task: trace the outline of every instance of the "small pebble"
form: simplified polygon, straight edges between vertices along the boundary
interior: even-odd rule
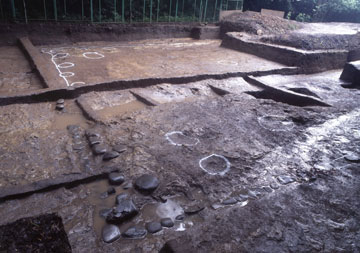
[[[96,145],[101,143],[101,139],[98,137],[89,137],[89,143],[91,146]]]
[[[116,193],[116,191],[114,187],[109,187],[107,191],[108,194],[110,195]]]
[[[249,196],[244,194],[240,194],[237,198],[237,199],[239,202],[243,202],[247,200],[248,200]]]
[[[185,219],[185,215],[183,214],[181,214],[177,216],[176,215],[175,220],[181,221]]]
[[[147,232],[144,228],[136,227],[131,227],[123,233],[123,237],[127,238],[136,239],[140,239],[146,236]]]
[[[169,227],[167,228],[172,227],[174,226],[174,223],[171,218],[162,218],[160,222],[163,227]]]
[[[56,107],[57,110],[63,110],[65,106],[63,105],[65,104],[57,104]]]
[[[158,232],[162,230],[162,227],[160,223],[158,222],[150,222],[146,224],[146,228],[149,233],[154,233]]]
[[[159,184],[159,180],[155,176],[148,174],[144,174],[135,180],[135,184],[134,184],[137,189],[143,191],[151,191],[155,190],[158,186]]]
[[[94,145],[92,148],[92,152],[93,150],[94,155],[101,155],[105,153],[106,153],[107,149],[104,145],[96,144],[98,145]]]
[[[130,196],[126,193],[122,193],[116,196],[116,204],[118,204],[123,200],[128,198]]]
[[[115,151],[109,151],[105,153],[104,152],[103,160],[105,161],[113,159],[119,156],[119,153]]]
[[[230,198],[229,198],[223,201],[222,204],[225,205],[233,205],[237,203],[237,199],[233,197],[232,197]]]
[[[59,99],[59,101],[58,99],[56,103],[59,104],[64,104],[65,100],[63,99]]]
[[[123,185],[123,189],[126,190],[132,188],[132,186],[133,186],[131,182],[127,182],[127,183]]]
[[[271,183],[270,186],[271,188],[275,190],[278,189],[279,189],[279,185],[275,183]]]
[[[105,226],[102,230],[102,237],[104,241],[104,242],[109,243],[116,241],[121,235],[120,230],[117,226],[113,225],[105,225]]]
[[[125,145],[119,144],[115,146],[114,145],[113,150],[119,153],[122,153],[126,151],[127,149],[127,147]]]
[[[116,172],[112,172],[114,173],[110,173],[108,177],[109,179],[110,184],[117,185],[121,185],[125,180],[124,176],[120,173]]]
[[[85,133],[87,137],[87,138],[94,137],[100,138],[100,134],[96,132],[93,130],[87,130]]]
[[[289,184],[295,182],[295,179],[290,176],[286,175],[280,175],[282,176],[278,176],[277,179],[279,183],[284,185]]]

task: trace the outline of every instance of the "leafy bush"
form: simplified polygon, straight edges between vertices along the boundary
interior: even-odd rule
[[[317,6],[314,16],[314,21],[329,22],[360,22],[360,0],[331,0]]]

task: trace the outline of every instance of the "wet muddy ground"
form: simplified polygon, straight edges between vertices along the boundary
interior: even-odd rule
[[[50,96],[48,101],[17,101],[0,107],[0,218],[0,251],[21,252],[31,247],[53,253],[61,244],[65,252],[70,248],[74,252],[360,252],[360,177],[360,132],[358,128],[360,120],[360,90],[343,88],[345,83],[339,80],[342,69],[307,75],[281,75],[271,71],[285,66],[243,53],[220,47],[220,40],[171,39],[165,43],[156,40],[118,44],[105,42],[39,47],[38,49],[53,67],[65,73],[58,81],[59,87],[82,85],[127,79],[141,79],[161,76],[166,77],[270,70],[260,76],[206,78],[177,84],[171,83],[145,84],[140,88],[90,90],[61,100]],[[10,77],[1,77],[4,93],[41,88],[41,82],[24,86],[14,80],[20,72],[35,75],[26,59],[17,48],[0,48],[9,54],[6,64],[14,67],[0,69]],[[49,244],[55,230],[64,237]],[[10,233],[20,226],[24,226],[24,233]],[[33,245],[29,244],[29,233],[35,237]],[[19,87],[10,85],[6,78],[10,78]]]

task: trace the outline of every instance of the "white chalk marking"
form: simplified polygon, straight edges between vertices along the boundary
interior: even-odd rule
[[[74,76],[75,74],[72,72],[63,72],[58,75],[61,77],[65,77],[65,78]]]
[[[199,162],[199,167],[207,173],[211,175],[218,175],[222,176],[224,175],[230,170],[231,164],[228,159],[221,155],[213,154],[211,154],[211,155],[201,159]],[[202,164],[203,162],[212,157],[217,157],[223,159],[226,164],[226,168],[222,171],[218,172],[212,172],[207,170]]]
[[[83,52],[83,56],[86,58],[91,59],[98,59],[106,57],[104,55],[97,52],[86,52],[84,54]]]
[[[199,139],[191,137],[184,135],[184,133],[180,131],[175,131],[167,133],[166,132],[165,136],[168,141],[173,145],[178,146],[194,146],[198,144],[199,143]],[[178,134],[186,137],[191,139],[195,141],[195,143],[193,144],[184,144],[178,143],[172,140],[171,137],[171,136],[175,134]]]
[[[293,129],[295,125],[294,124],[292,121],[290,121],[284,117],[283,116],[271,115],[268,115],[260,117],[259,116],[258,121],[259,125],[263,128],[271,131],[278,132],[289,131]],[[267,124],[267,122],[274,122],[274,126],[272,127]],[[277,124],[282,124],[280,125],[275,125]]]
[[[70,68],[75,66],[75,64],[71,62],[65,62],[57,65],[59,69],[60,68]]]
[[[57,53],[53,56],[54,58],[55,59],[61,59],[69,57],[69,53]]]
[[[180,223],[178,229],[177,227],[176,231],[185,231],[186,230],[185,225],[184,223]]]
[[[84,82],[74,82],[70,84],[70,86],[79,85],[83,85],[86,83]]]

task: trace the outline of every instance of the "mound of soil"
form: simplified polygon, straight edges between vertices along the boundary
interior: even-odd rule
[[[264,15],[254,12],[244,12],[242,13],[235,13],[227,17],[221,21],[221,29],[223,33],[230,32],[245,32],[255,34],[256,35],[260,29],[262,34],[282,34],[302,28],[302,24],[298,22],[281,18],[279,17]]]
[[[294,33],[284,34],[280,34],[269,36],[265,36],[260,39],[260,41],[268,43],[289,46],[301,49],[307,50],[311,50],[324,49],[322,50],[333,49],[352,50],[360,48],[359,41],[360,43],[360,32],[355,35],[348,35],[326,34],[310,34],[298,33]]]
[[[41,216],[21,219],[17,221],[0,227],[0,252],[4,251],[9,253],[16,252],[60,252],[67,253],[72,251],[65,231],[63,226],[62,219],[58,216],[54,214],[48,214]]]

